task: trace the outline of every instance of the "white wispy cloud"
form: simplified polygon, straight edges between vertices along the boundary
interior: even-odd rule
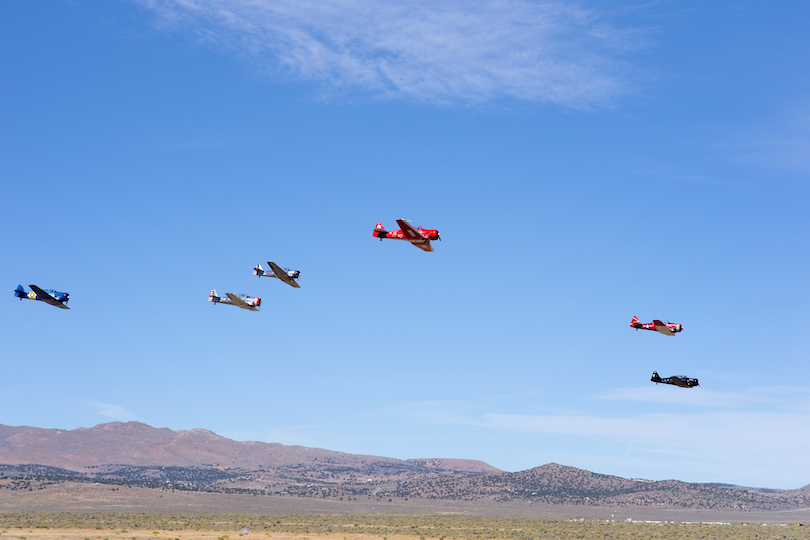
[[[639,30],[619,28],[595,11],[565,1],[485,0],[431,2],[424,0],[389,2],[382,0],[133,0],[155,12],[164,28],[193,32],[198,40],[228,46],[257,58],[262,67],[295,79],[321,82],[327,94],[356,89],[381,98],[406,99],[432,103],[459,103],[472,104],[505,98],[583,108],[606,103],[629,90],[630,68],[623,55],[642,46]]]
[[[734,161],[749,166],[754,165],[767,168],[806,174],[810,171],[810,103],[802,102],[785,108],[758,120],[749,120],[745,123],[739,122],[729,127],[718,128],[713,135],[716,139],[712,146],[725,153]]]
[[[810,442],[810,395],[807,388],[769,387],[725,394],[719,391],[703,397],[699,391],[679,389],[668,402],[642,389],[623,389],[609,392],[598,399],[639,403],[631,413],[623,407],[604,406],[597,414],[592,411],[554,411],[538,414],[489,412],[471,402],[443,401],[402,404],[390,412],[412,422],[464,427],[489,431],[492,437],[508,440],[514,435],[537,435],[538,448],[549,448],[545,455],[572,455],[581,465],[599,463],[603,466],[621,467],[632,475],[657,475],[664,471],[674,477],[696,477],[703,481],[730,481],[775,487],[774,482],[787,486],[799,487],[810,481],[810,465],[805,458]],[[648,412],[652,406],[660,410],[662,403],[671,405],[666,412]],[[626,455],[618,457],[614,449],[626,446]],[[679,395],[691,395],[689,403],[682,401]]]
[[[748,410],[755,408],[759,410],[772,407],[777,409],[810,411],[810,389],[799,387],[780,386],[760,387],[734,391],[716,391],[702,389],[690,392],[674,387],[649,387],[616,388],[607,390],[603,395],[595,397],[600,400],[639,402],[687,405],[697,407],[727,408],[731,409]]]
[[[139,421],[140,419],[126,408],[118,405],[104,403],[88,400],[84,400],[84,403],[98,409],[98,414],[123,422],[134,421]]]
[[[234,440],[243,441],[253,441],[312,447],[316,447],[322,444],[319,438],[321,426],[310,425],[306,426],[286,426],[259,430],[237,431],[227,431],[222,433],[223,436]]]

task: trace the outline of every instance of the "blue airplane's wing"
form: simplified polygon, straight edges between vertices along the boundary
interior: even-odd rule
[[[42,289],[35,285],[28,285],[37,295],[37,299],[41,300],[51,305],[64,309],[68,309],[70,308],[54,298],[48,293]]]

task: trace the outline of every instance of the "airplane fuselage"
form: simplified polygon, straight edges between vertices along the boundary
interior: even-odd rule
[[[68,293],[58,292],[54,290],[45,290],[51,297],[60,302],[66,302],[69,298]],[[24,296],[20,296],[32,300],[43,300],[39,298],[35,292],[31,291]]]
[[[402,230],[384,231],[374,230],[373,236],[381,239],[383,238],[413,241],[410,238],[406,237]],[[432,230],[417,228],[416,230],[423,236],[429,240],[438,240],[440,236],[438,230]]]
[[[254,269],[254,275],[261,277],[269,277],[278,279],[282,279],[275,274],[273,270]],[[296,279],[300,278],[300,271],[292,270],[285,268],[284,271],[290,278]]]

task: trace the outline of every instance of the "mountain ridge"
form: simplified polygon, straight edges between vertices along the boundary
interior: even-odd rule
[[[501,472],[485,462],[473,460],[430,458],[403,460],[378,456],[352,454],[318,448],[253,441],[235,441],[201,428],[174,431],[168,428],[155,428],[143,423],[134,422],[113,422],[72,430],[0,425],[0,463],[11,465],[38,464],[79,471],[89,466],[108,464],[121,464],[139,466],[196,466],[215,464],[219,466],[252,469],[305,464],[318,460],[331,460],[336,464],[360,466],[365,463],[380,463],[432,470],[451,470],[469,472]]]
[[[400,459],[377,456],[351,454],[316,448],[250,441],[234,441],[202,428],[174,431],[168,428],[155,428],[139,422],[112,422],[87,428],[68,430],[0,425],[0,473],[9,481],[0,487],[15,489],[24,484],[10,479],[24,477],[41,483],[70,481],[138,485],[152,488],[261,495],[288,495],[326,499],[444,500],[477,503],[539,503],[548,505],[625,506],[687,509],[784,511],[810,507],[810,484],[798,490],[759,489],[724,484],[688,483],[676,480],[655,481],[623,478],[552,463],[517,472],[505,472],[481,461],[444,458]]]

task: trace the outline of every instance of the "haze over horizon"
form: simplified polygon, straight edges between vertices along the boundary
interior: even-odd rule
[[[511,472],[553,462],[614,476],[792,489],[810,483],[810,366],[807,361],[810,143],[809,6],[794,3],[559,1],[395,2],[358,1],[122,0],[114,2],[7,2],[0,4],[0,118],[0,174],[7,196],[0,222],[7,299],[0,303],[3,425],[68,429],[130,419],[173,430],[203,428],[236,440],[254,440],[405,459],[433,457],[479,460]],[[371,236],[376,221],[393,229],[397,217],[442,232],[434,254]],[[12,297],[15,286],[32,284],[70,293],[69,311]],[[299,289],[251,275],[253,265],[270,261],[302,272]],[[262,297],[259,313],[206,302],[210,289]],[[685,330],[672,338],[628,327],[632,316],[683,323]],[[651,372],[700,378],[700,387],[684,389],[650,383]]]

